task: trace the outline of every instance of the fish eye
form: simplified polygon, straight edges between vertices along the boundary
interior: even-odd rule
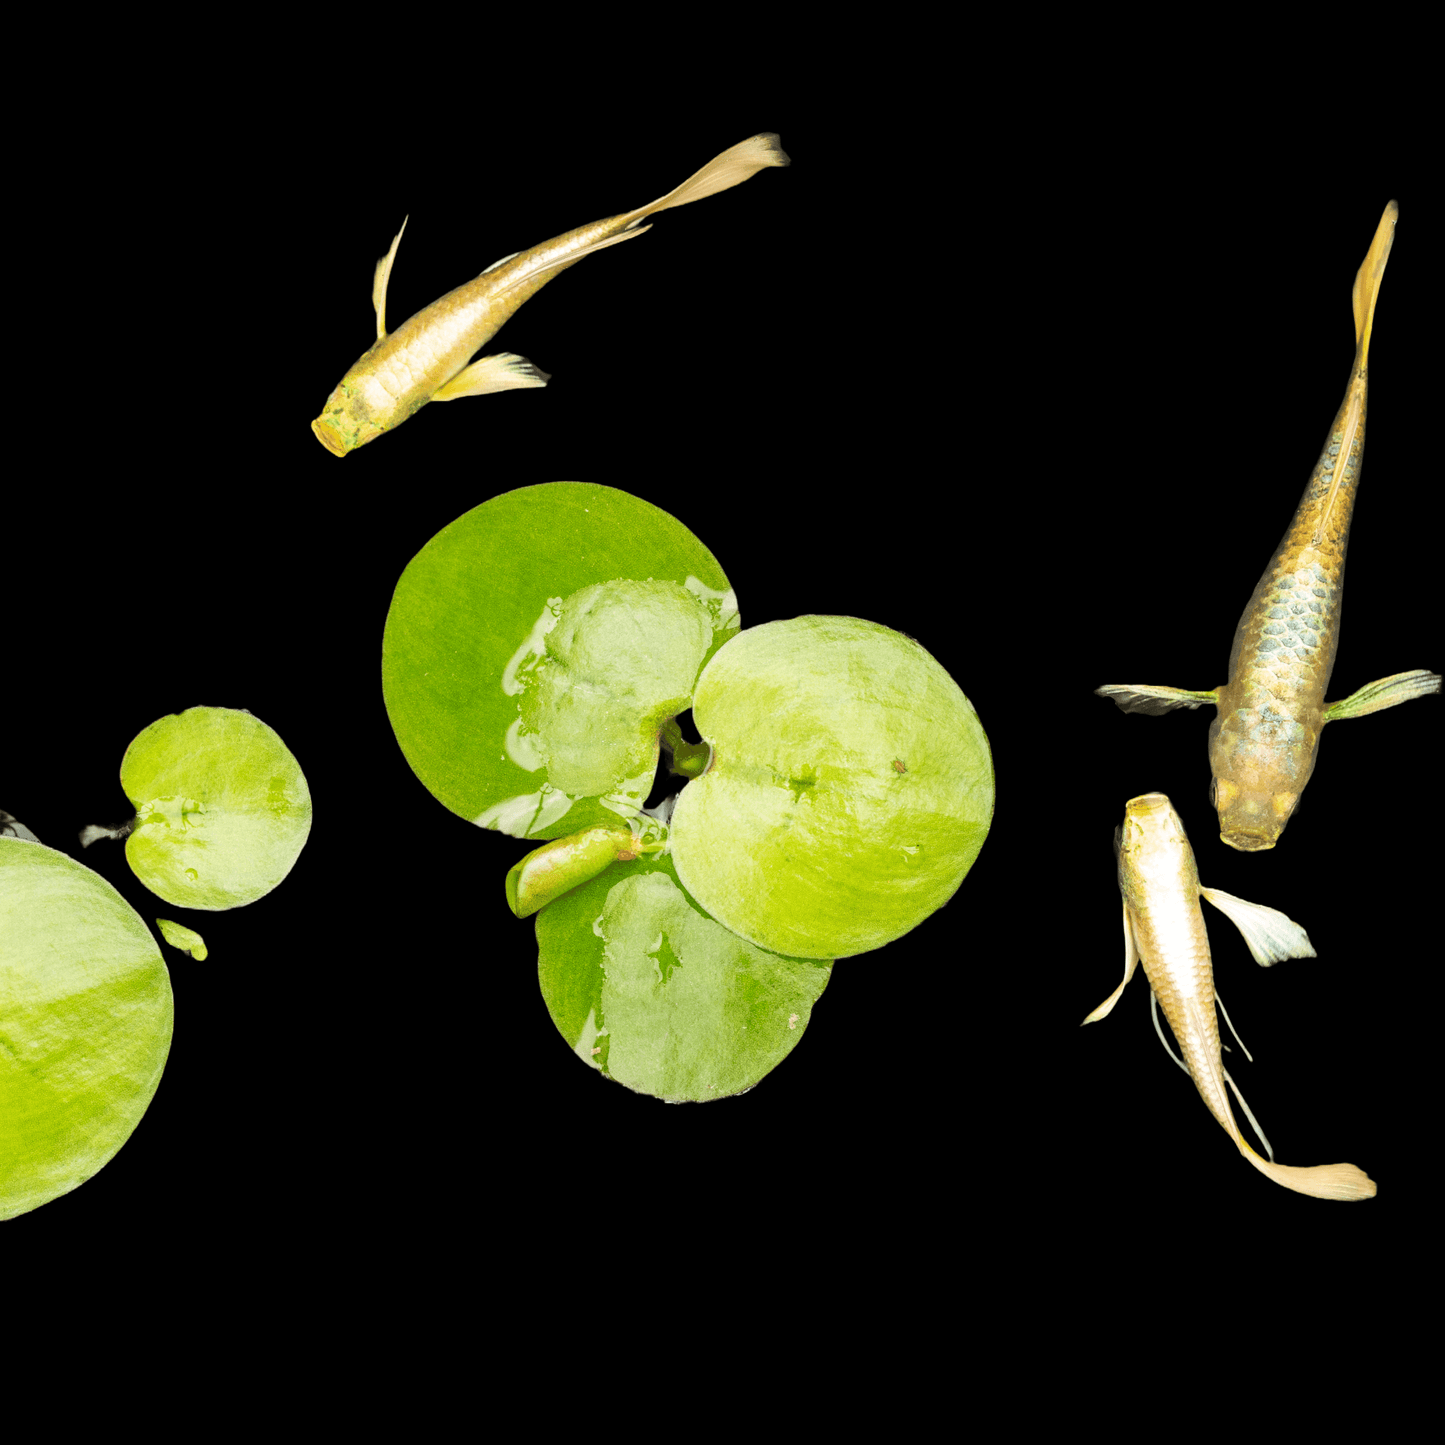
[[[1211,807],[1217,807],[1217,781],[1211,777],[1208,790],[1208,799]]]

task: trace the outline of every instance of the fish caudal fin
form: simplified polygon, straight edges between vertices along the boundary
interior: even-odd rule
[[[761,133],[731,147],[716,157],[676,188],[635,213],[638,218],[705,198],[741,183],[763,168],[788,166],[791,162],[789,157],[782,151],[778,134]]]
[[[1359,1167],[1346,1163],[1309,1167],[1286,1166],[1264,1159],[1240,1139],[1239,1147],[1242,1154],[1256,1169],[1274,1182],[1292,1190],[1317,1198],[1350,1201],[1375,1197],[1377,1186]]]
[[[1352,294],[1357,344],[1357,371],[1363,370],[1366,364],[1374,311],[1381,281],[1393,241],[1398,214],[1397,202],[1391,201],[1386,207],[1367,255],[1356,276]]]

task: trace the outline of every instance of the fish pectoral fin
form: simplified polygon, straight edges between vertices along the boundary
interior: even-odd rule
[[[480,358],[465,368],[436,391],[430,399],[434,401],[446,401],[468,396],[484,395],[512,389],[544,387],[551,375],[541,371],[525,358],[509,352]]]
[[[402,227],[394,238],[386,255],[378,260],[374,274],[373,291],[373,304],[376,312],[377,332],[377,341],[386,337],[385,315],[386,297],[389,278],[396,253],[410,215],[404,219]]]
[[[1139,961],[1139,956],[1132,930],[1127,903],[1121,899],[1123,910],[1123,924],[1126,954],[1122,981],[1105,1001],[1095,1009],[1081,1023],[1086,1024],[1103,1019],[1111,1012],[1131,978]]]
[[[1277,910],[1250,903],[1220,890],[1201,887],[1201,895],[1230,919],[1242,935],[1255,961],[1262,966],[1269,966],[1285,959],[1317,956],[1304,928]]]
[[[1195,709],[1204,704],[1217,704],[1217,693],[1213,691],[1191,691],[1167,687],[1139,685],[1106,685],[1095,689],[1095,694],[1112,699],[1122,711],[1154,715],[1159,715],[1177,708]]]
[[[639,226],[635,225],[619,234],[594,243],[560,258],[527,266],[502,287],[491,294],[491,299],[496,299],[521,286],[527,285],[550,272],[554,272],[574,264],[588,255],[635,238],[651,229],[650,225]],[[514,257],[507,257],[487,268],[490,272]]]
[[[1366,685],[1347,698],[1325,705],[1324,721],[1328,722],[1363,716],[1389,708],[1416,698],[1441,692],[1441,675],[1424,670],[1416,670],[1390,676]]]

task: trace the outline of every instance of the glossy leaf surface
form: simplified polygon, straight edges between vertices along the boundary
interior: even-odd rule
[[[707,916],[679,885],[669,859],[663,857],[619,864],[547,906],[537,917],[540,986],[550,1014],[569,1047],[593,1068],[637,1091],[673,1101],[714,1099],[750,1088],[786,1056],[799,1040],[831,972],[830,963],[778,956],[748,944]]]
[[[78,862],[38,843],[0,836],[0,1132],[0,1220],[29,1211],[77,1187],[109,1161],[129,1137],[157,1090],[172,1038],[173,1000],[169,974],[146,924],[107,881]]]
[[[126,856],[139,881],[167,902],[189,908],[216,911],[251,903],[276,887],[292,868],[310,832],[312,809],[309,788],[298,764],[275,731],[248,712],[229,708],[195,707],[160,719],[135,737],[122,760],[121,783],[137,811],[136,825],[126,840]]]
[[[446,807],[475,823],[520,837],[550,839],[634,815],[653,785],[661,724],[687,708],[699,669],[738,625],[735,598],[715,557],[670,514],[614,488],[562,481],[518,489],[492,498],[443,529],[409,562],[394,592],[383,643],[383,691],[395,735],[416,775]]]
[[[700,735],[715,751],[709,771],[684,787],[671,821],[671,850],[678,877],[699,904],[721,923],[761,947],[804,957],[844,957],[879,947],[909,931],[952,896],[980,850],[992,817],[994,793],[991,751],[974,709],[948,673],[916,642],[882,625],[847,617],[807,616],[748,629],[728,643],[708,664],[697,684],[692,715]]]

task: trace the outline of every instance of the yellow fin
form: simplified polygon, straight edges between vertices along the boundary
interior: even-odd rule
[[[639,217],[694,202],[740,184],[763,168],[788,166],[791,160],[781,148],[779,135],[773,133],[760,133],[725,150],[669,193],[635,212]]]
[[[542,372],[524,357],[511,353],[502,353],[481,358],[468,366],[441,386],[430,398],[434,401],[446,401],[467,396],[484,395],[511,389],[543,387],[550,378],[550,374]]]
[[[1261,1157],[1241,1139],[1239,1145],[1241,1153],[1256,1169],[1274,1182],[1292,1190],[1317,1198],[1350,1201],[1375,1197],[1377,1185],[1358,1167],[1348,1163],[1309,1167],[1300,1167],[1277,1164]]]
[[[1123,980],[1105,1001],[1090,1013],[1082,1022],[1086,1024],[1102,1019],[1112,1011],[1139,962],[1139,955],[1132,932],[1127,903],[1121,899],[1123,910],[1123,924],[1126,953]]]
[[[404,219],[402,227],[394,238],[386,255],[377,261],[373,285],[373,303],[376,313],[377,341],[386,337],[385,316],[386,296],[390,273],[402,234],[409,219],[409,215]]]
[[[1356,275],[1352,295],[1357,344],[1357,373],[1363,371],[1366,365],[1374,310],[1384,270],[1392,246],[1398,215],[1397,203],[1392,201],[1387,204],[1366,257]]]

